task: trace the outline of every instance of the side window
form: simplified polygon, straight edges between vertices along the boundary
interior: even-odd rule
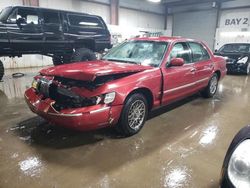
[[[43,11],[43,18],[44,24],[55,24],[59,25],[60,24],[59,13],[60,12],[52,11]]]
[[[30,9],[24,9],[20,8],[16,10],[9,16],[8,21],[10,23],[22,23],[34,25],[38,25],[39,23],[39,19],[38,12],[34,10]]]
[[[170,53],[170,60],[174,58],[183,58],[185,62],[185,64],[191,63],[191,60],[190,51],[186,44],[187,43],[176,43],[172,49]]]
[[[99,19],[95,17],[78,15],[69,14],[68,17],[70,25],[74,26],[90,28],[103,28],[103,25]]]
[[[189,45],[190,47],[192,52],[193,62],[196,62],[210,59],[210,57],[207,51],[202,45],[198,43],[190,42]]]

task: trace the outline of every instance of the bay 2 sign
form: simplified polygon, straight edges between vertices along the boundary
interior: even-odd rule
[[[248,9],[242,9],[230,10],[226,10],[222,11],[220,21],[220,27],[235,28],[235,27],[240,28],[245,28],[250,26],[250,9],[246,8]]]
[[[239,25],[237,26],[242,25],[248,26],[249,24],[249,18],[234,18],[230,19],[225,19],[225,26],[236,25],[234,26]]]

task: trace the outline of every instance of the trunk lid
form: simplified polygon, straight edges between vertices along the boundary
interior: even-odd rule
[[[148,66],[143,66],[134,64],[126,63],[113,62],[107,61],[98,60],[96,61],[80,62],[76,63],[68,64],[52,67],[45,69],[41,70],[40,73],[45,76],[55,76],[67,78],[76,80],[89,81],[94,81],[97,77],[102,76],[119,74],[126,73],[135,73],[143,71],[148,69],[152,69],[152,67]]]

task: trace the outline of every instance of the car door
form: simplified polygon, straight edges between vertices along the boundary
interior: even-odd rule
[[[169,53],[167,66],[166,66],[162,68],[163,80],[163,93],[162,102],[163,104],[167,104],[174,101],[184,97],[188,95],[194,91],[195,80],[194,76],[195,74],[195,70],[194,65],[191,61],[191,54],[190,50],[188,46],[185,42],[178,42],[173,45]],[[183,58],[185,63],[183,66],[170,66],[169,64],[172,58]]]
[[[67,44],[67,43],[64,39],[64,34],[62,20],[60,16],[60,12],[55,10],[41,10],[42,24],[43,29],[44,33],[44,39],[45,45],[44,43],[45,52],[50,53],[58,51],[61,51],[66,48]]]
[[[198,89],[207,86],[209,80],[213,71],[213,63],[208,52],[202,44],[197,42],[188,42],[188,44],[191,50],[192,54],[192,61],[194,64],[195,69],[196,87]]]
[[[42,49],[43,45],[43,33],[40,21],[40,16],[39,9],[30,8],[26,7],[19,7],[15,9],[14,9],[7,21],[8,27],[8,33],[10,40],[11,48],[14,52],[23,53],[40,53]]]

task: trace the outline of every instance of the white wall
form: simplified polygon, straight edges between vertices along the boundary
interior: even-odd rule
[[[65,10],[81,12],[97,15],[101,16],[108,25],[110,22],[110,16],[109,5],[101,4],[90,2],[79,0],[40,0],[40,7],[51,8]]]
[[[226,43],[246,42],[250,42],[250,8],[240,8],[242,9],[238,9],[222,10],[220,14],[219,27],[216,32],[216,36],[215,49],[219,49],[220,47]]]
[[[165,22],[165,18],[164,15],[158,15],[153,13],[141,12],[138,11],[125,8],[120,8],[119,23],[120,26],[137,27],[147,28],[164,29]]]
[[[8,6],[18,5],[22,5],[22,0],[10,0],[8,1],[4,0],[0,0],[0,9],[2,9]]]

